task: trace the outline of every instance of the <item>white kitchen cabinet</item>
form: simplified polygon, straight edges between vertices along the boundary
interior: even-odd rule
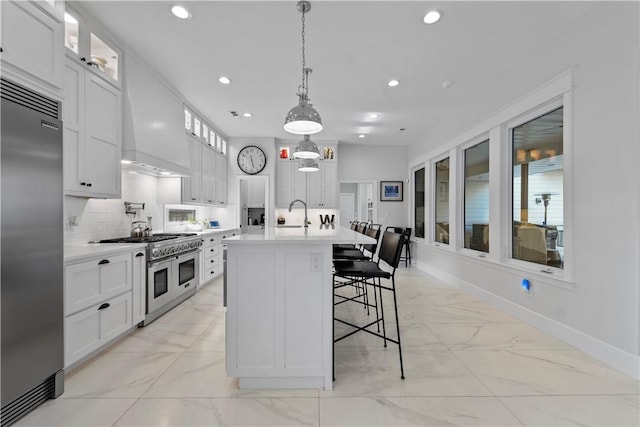
[[[101,258],[65,266],[65,313],[69,315],[125,292],[132,290],[132,257],[131,253]]]
[[[200,281],[202,284],[209,281],[214,278],[219,276],[222,272],[222,254],[221,237],[219,233],[211,233],[206,235],[205,234],[203,249],[203,274]]]
[[[65,368],[93,352],[132,327],[132,298],[131,291],[95,305],[65,318]]]
[[[65,367],[72,365],[110,342],[130,329],[144,318],[146,305],[145,279],[146,267],[144,249],[138,249],[131,252],[103,256],[77,262],[67,263],[65,267],[64,313],[65,317]]]
[[[2,76],[55,99],[61,99],[62,95],[64,68],[64,48],[63,39],[64,25],[62,21],[62,2],[8,1],[0,1],[1,12],[0,37],[2,44],[1,54]]]
[[[319,171],[307,174],[308,188],[308,208],[328,208],[332,209],[337,208],[337,162],[323,161],[319,163]]]
[[[216,152],[212,147],[203,144],[194,138],[188,137],[189,141],[191,164],[190,176],[182,178],[182,202],[189,204],[218,205],[225,205],[227,200],[226,163],[226,158],[221,154]]]
[[[217,202],[216,195],[217,197],[217,188],[216,184],[217,182],[216,169],[217,165],[216,160],[217,160],[215,151],[207,145],[202,145],[202,204],[213,204]]]
[[[215,204],[221,206],[226,205],[227,201],[227,158],[225,154],[216,152],[215,154],[216,162],[216,183]]]
[[[182,203],[193,203],[198,204],[202,203],[202,153],[203,145],[198,141],[192,138],[188,137],[189,141],[190,169],[190,176],[188,177],[182,178]]]
[[[263,180],[255,179],[243,179],[241,182],[241,186],[242,206],[248,208],[265,208],[265,183]]]
[[[307,173],[298,171],[299,161],[282,160],[276,162],[276,208],[287,208],[291,202],[296,199],[307,200]]]
[[[68,59],[65,68],[65,96],[63,112],[64,132],[64,184],[65,194],[87,197],[119,198],[121,194],[121,120],[122,110],[120,90],[87,70],[79,64]]]
[[[132,253],[132,321],[134,325],[138,324],[144,320],[146,311],[146,259],[144,250],[139,250]]]
[[[76,62],[81,64],[91,72],[121,89],[121,70],[122,50],[110,40],[109,36],[98,29],[99,25],[93,18],[78,11],[67,3],[65,12],[77,21],[65,20],[64,29],[64,44],[67,53]]]
[[[231,230],[219,231],[212,231],[203,235],[203,241],[202,252],[200,262],[201,266],[200,279],[200,286],[211,280],[220,276],[223,272],[223,251],[225,245],[223,241],[224,238],[239,234],[239,229],[229,229]]]

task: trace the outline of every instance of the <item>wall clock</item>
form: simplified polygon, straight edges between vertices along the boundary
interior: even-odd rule
[[[266,167],[266,156],[262,149],[256,146],[250,145],[242,148],[238,154],[237,161],[239,167],[242,172],[252,175],[259,173]]]

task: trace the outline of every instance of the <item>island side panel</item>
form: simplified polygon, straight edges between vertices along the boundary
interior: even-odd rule
[[[276,388],[285,386],[331,389],[332,297],[331,243],[302,244],[293,242],[263,243],[257,245],[237,244],[228,244],[227,279],[227,375],[239,377],[241,386],[256,383],[259,387]]]

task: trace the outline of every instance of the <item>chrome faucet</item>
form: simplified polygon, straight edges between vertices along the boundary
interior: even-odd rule
[[[290,203],[289,208],[289,212],[291,212],[293,205],[297,202],[299,202],[303,204],[304,208],[304,227],[307,228],[308,226],[307,206],[307,204],[303,201],[299,199],[296,199]]]

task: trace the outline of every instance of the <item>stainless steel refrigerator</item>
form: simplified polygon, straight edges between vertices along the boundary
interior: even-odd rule
[[[1,296],[1,426],[11,424],[46,400],[61,395],[64,383],[63,358],[63,186],[62,125],[59,102],[1,78],[0,82],[1,212]]]

